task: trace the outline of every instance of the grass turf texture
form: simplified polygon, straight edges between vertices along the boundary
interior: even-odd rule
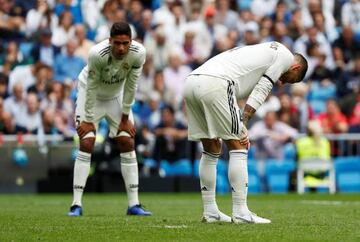
[[[71,195],[0,195],[0,241],[360,241],[360,194],[346,195],[340,194],[332,196],[325,194],[311,194],[300,196],[295,194],[283,195],[251,195],[248,202],[251,209],[260,215],[273,220],[271,225],[260,225],[246,224],[242,225],[228,224],[204,224],[200,222],[202,210],[201,205],[201,199],[199,194],[147,194],[141,193],[141,200],[155,215],[151,217],[137,217],[125,216],[126,204],[126,198],[124,194],[84,194],[84,217],[76,218],[64,216],[68,211]],[[231,198],[229,194],[225,196],[218,196],[218,204],[222,211],[231,214]]]

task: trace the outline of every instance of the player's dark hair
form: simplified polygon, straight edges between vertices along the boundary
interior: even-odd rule
[[[113,24],[110,31],[110,37],[112,37],[120,35],[126,35],[130,37],[131,39],[131,29],[129,24],[125,22],[117,22]]]
[[[299,80],[298,80],[299,82],[303,80],[306,74],[308,67],[308,63],[304,56],[298,53],[296,53],[294,54],[295,58],[300,65],[301,65],[299,75]]]

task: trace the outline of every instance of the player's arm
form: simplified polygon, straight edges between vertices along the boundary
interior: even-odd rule
[[[95,132],[95,128],[93,123],[94,113],[94,109],[96,98],[97,89],[98,89],[100,81],[100,68],[99,64],[100,58],[96,52],[91,50],[89,54],[88,69],[88,74],[85,98],[85,115],[84,120],[77,129],[77,131],[80,137],[81,138],[91,131]]]
[[[288,70],[290,66],[293,61],[293,56],[288,50],[284,52],[284,49],[280,49],[273,63],[266,71],[255,86],[248,99],[245,106],[243,116],[243,122],[247,127],[248,122],[252,117],[258,108],[263,104],[270,93],[273,87],[280,77],[282,73]]]
[[[256,111],[265,101],[267,97],[271,91],[273,87],[274,83],[271,78],[266,75],[263,75],[251,93],[246,103],[243,114],[243,122],[246,127],[248,123],[248,122],[253,116]]]
[[[142,48],[142,50],[137,59],[133,64],[125,82],[122,107],[122,115],[119,130],[119,132],[124,131],[130,134],[131,138],[135,136],[135,129],[132,123],[128,119],[131,107],[134,102],[136,90],[137,90],[137,83],[140,76],[142,72],[143,65],[145,61],[145,59],[146,53],[144,48]]]

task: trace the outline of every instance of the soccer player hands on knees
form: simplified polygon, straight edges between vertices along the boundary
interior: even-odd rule
[[[248,149],[250,148],[250,141],[248,135],[248,131],[245,125],[243,125],[243,126],[240,137],[240,144],[244,146]]]
[[[90,132],[94,132],[95,134],[95,128],[94,124],[90,122],[82,121],[78,127],[76,129],[78,134],[81,140],[86,134],[88,134]]]
[[[122,118],[120,123],[119,125],[118,132],[116,133],[120,134],[123,131],[127,133],[133,138],[135,136],[136,132],[136,130],[133,123],[128,119],[126,118]]]

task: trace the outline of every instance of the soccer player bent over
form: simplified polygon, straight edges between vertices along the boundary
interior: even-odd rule
[[[195,70],[188,76],[184,93],[189,122],[189,139],[196,141],[201,140],[204,149],[200,161],[200,180],[203,205],[203,222],[209,222],[260,223],[270,223],[270,220],[257,216],[248,209],[247,202],[248,179],[247,160],[249,142],[246,125],[261,104],[262,105],[276,82],[292,84],[301,81],[305,76],[307,69],[307,61],[301,54],[293,54],[283,45],[277,42],[269,42],[260,44],[231,49],[212,58]],[[225,142],[229,150],[229,168],[228,177],[232,190],[232,218],[224,214],[218,209],[215,197],[216,175],[216,164],[221,152],[221,139]],[[237,104],[237,98],[248,98],[242,115]]]
[[[132,114],[130,108],[134,101],[135,92],[137,87],[137,81],[141,73],[143,65],[145,61],[145,48],[139,43],[131,39],[131,30],[128,24],[123,22],[114,23],[110,30],[110,39],[102,41],[90,49],[88,64],[82,71],[79,76],[78,93],[75,112],[76,116],[77,130],[80,140],[80,150],[77,156],[74,167],[73,194],[73,202],[68,216],[82,216],[82,196],[90,168],[90,162],[95,140],[96,127],[101,119],[105,118],[109,124],[110,130],[109,136],[117,141],[120,150],[121,164],[121,170],[126,188],[128,200],[127,215],[141,215],[148,216],[152,213],[144,210],[139,203],[138,194],[138,169],[136,155],[134,148],[134,141],[135,131]]]

